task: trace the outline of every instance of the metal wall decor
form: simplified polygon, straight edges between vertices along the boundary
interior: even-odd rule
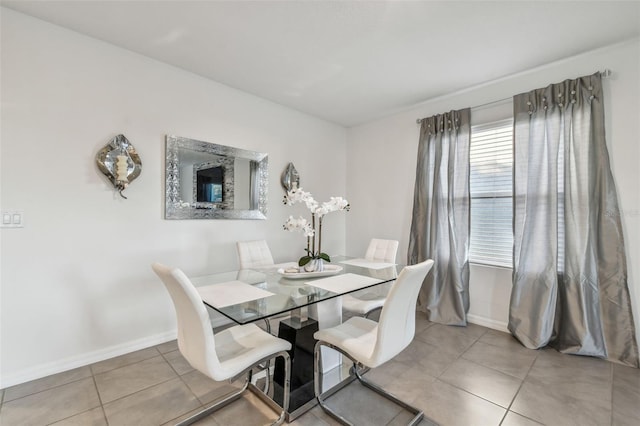
[[[111,182],[121,196],[126,199],[122,192],[132,181],[140,175],[142,166],[141,160],[135,148],[124,135],[120,134],[115,137],[96,154],[96,161],[99,169]]]
[[[283,186],[287,192],[293,189],[296,189],[300,187],[300,179],[299,174],[292,163],[289,163],[283,172],[281,182]]]

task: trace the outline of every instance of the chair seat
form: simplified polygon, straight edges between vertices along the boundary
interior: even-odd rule
[[[349,295],[342,296],[342,304],[344,309],[355,314],[361,315],[365,315],[373,310],[381,308],[384,304],[386,297],[373,293],[366,293],[364,294],[360,294],[356,297]]]
[[[226,380],[234,377],[243,372],[248,366],[256,363],[272,354],[282,351],[286,351],[291,349],[290,343],[267,333],[254,324],[247,324],[232,327],[224,330],[215,335],[215,342],[216,352],[219,358],[221,366],[220,374],[213,380]]]
[[[380,365],[372,360],[373,353],[377,338],[377,333],[378,323],[374,321],[361,317],[353,317],[337,326],[328,329],[320,330],[314,334],[314,338],[332,345],[339,347],[355,359],[370,368],[374,368]]]

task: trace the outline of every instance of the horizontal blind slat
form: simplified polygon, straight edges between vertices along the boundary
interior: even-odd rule
[[[513,242],[512,219],[513,152],[512,135],[513,124],[510,119],[473,127],[471,132],[470,155],[470,184],[471,206],[470,249],[470,262],[480,263],[498,266],[511,267]]]

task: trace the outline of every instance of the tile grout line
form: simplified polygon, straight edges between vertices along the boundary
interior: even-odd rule
[[[82,414],[87,413],[97,408],[102,408],[102,403],[95,381],[92,374],[91,378],[93,382],[96,392],[97,397],[98,395],[99,406],[89,408],[83,411],[79,412],[73,414],[63,418],[57,419],[47,424],[47,426],[53,425],[58,422],[66,420]],[[89,377],[84,378],[79,380],[67,383],[67,384],[74,383],[81,380],[88,379]],[[104,421],[107,422],[106,416],[104,416],[104,412],[102,409]],[[51,388],[45,390],[55,389]],[[62,386],[64,385],[59,385]]]
[[[198,402],[199,406],[193,410],[189,410],[179,415],[173,419],[169,421],[175,420],[186,415],[192,411],[199,410],[206,408],[207,405],[211,404],[211,402],[206,404],[202,403],[202,402],[188,384],[183,378],[183,376],[178,374],[178,378],[189,391],[195,400],[196,401]],[[189,373],[184,373],[187,374]]]
[[[514,395],[509,406],[505,412],[504,416],[500,423],[501,426],[509,412],[510,412],[514,402],[522,388],[527,378],[537,361],[540,352],[537,352],[534,360],[530,366],[518,389]],[[539,423],[538,421],[530,418],[514,411],[514,413],[533,421]],[[540,350],[535,350],[538,351]]]
[[[481,342],[482,337],[488,333],[486,332],[481,335],[451,363],[436,379],[437,380],[475,397],[483,400],[498,407],[505,409],[505,413],[497,426],[501,425],[509,412],[514,400],[521,389],[527,376],[533,367],[537,358],[538,353],[528,369],[523,379],[519,378],[484,365],[463,357],[463,355],[469,351],[476,343],[480,342],[496,348],[503,349],[502,347],[484,342]],[[463,359],[477,365],[497,372],[516,379],[521,380],[520,384],[508,407],[502,407],[501,405],[476,394],[440,379],[440,377],[452,367],[455,362],[460,359]]]
[[[460,359],[461,358],[465,360],[475,364],[491,370],[495,372],[500,373],[515,379],[522,381],[526,378],[526,374],[524,378],[521,378],[489,366],[482,364],[471,359],[465,358],[461,355]],[[531,367],[535,361],[535,358],[534,360],[528,370],[530,370]],[[500,348],[499,346],[495,346],[493,347]],[[537,359],[537,354],[536,357]]]
[[[475,394],[467,390],[454,385],[447,382],[436,377],[435,381],[437,381],[443,384],[450,386],[455,389],[463,392],[469,395],[489,403],[501,409],[505,409],[505,417],[508,410],[508,409],[496,403],[481,396]],[[500,423],[495,426],[499,426]]]
[[[100,406],[103,417],[107,425],[109,424],[108,420],[102,399],[102,398],[98,389],[96,380],[95,375],[94,375],[92,370],[90,369],[92,373],[92,377],[97,396],[100,403]]]
[[[176,379],[177,378],[182,382],[200,405],[200,406],[195,409],[202,408],[207,404],[202,404],[201,402],[182,378],[183,377],[176,373],[176,377],[170,378],[134,392],[130,394],[122,396],[106,403],[107,405],[121,400],[132,396],[137,394],[148,390],[156,386],[164,384]],[[166,423],[181,417],[193,410],[189,410],[185,412],[172,419],[169,419]],[[104,404],[102,404],[103,411],[106,419],[106,412],[104,412]],[[107,418],[107,424],[109,423]]]
[[[175,370],[171,364],[157,348],[158,347],[154,347],[159,354],[152,357],[147,358],[103,372],[97,373],[97,375],[102,375],[120,368],[128,367],[154,358],[160,356],[163,361],[167,363],[176,376],[138,390],[132,393],[122,396],[111,401],[106,402],[107,405],[132,396],[144,391],[146,391],[154,387],[168,382],[177,378],[179,378],[183,384],[187,385],[181,378],[181,377]],[[105,409],[105,404],[102,400],[100,393],[97,387],[97,383],[95,379],[96,374],[94,374],[92,369],[92,376],[101,405],[102,410],[105,421],[109,424]],[[193,391],[187,386],[187,387],[193,395]],[[174,420],[172,418],[168,421]],[[196,400],[199,402],[196,396]]]
[[[535,354],[534,360],[529,367],[526,374],[524,378],[520,379],[519,377],[513,375],[496,369],[492,367],[481,364],[470,359],[464,358],[466,360],[490,369],[497,372],[504,374],[522,381],[523,383],[528,374],[535,363],[539,354],[539,349],[534,350],[530,349],[523,345],[522,344],[522,348],[532,352]],[[508,350],[501,346],[493,344],[479,339],[478,342],[503,350]],[[487,335],[489,331],[482,335]],[[463,354],[462,353],[461,358]]]
[[[175,373],[178,377],[180,376],[179,372],[175,369],[170,361],[166,358],[164,353],[160,353],[161,356],[170,367]],[[173,351],[169,352],[167,353],[172,353]]]
[[[610,425],[614,425],[614,379],[615,375],[614,373],[615,365],[611,364],[610,371],[611,394],[611,405],[610,409],[611,413],[610,420]]]
[[[192,410],[188,410],[185,412],[180,414],[174,418],[170,419],[169,422],[174,421],[186,415],[190,412],[195,410],[199,410],[203,409],[206,405],[201,402],[201,401],[187,383],[183,380],[182,375],[180,375],[170,362],[166,358],[164,353],[161,353],[161,355],[165,361],[166,361],[176,374],[178,378],[181,382],[189,391],[194,398],[200,405],[196,409]],[[175,351],[170,351],[166,354],[174,352]],[[184,374],[191,373],[189,372]],[[179,352],[179,348],[177,351]]]
[[[449,364],[441,374],[435,378],[435,380],[450,386],[456,389],[466,393],[476,398],[478,398],[498,407],[503,409],[505,408],[498,404],[478,395],[476,395],[465,389],[460,388],[457,386],[440,379],[440,377],[446,373],[453,365],[457,360],[462,359],[466,360],[481,366],[483,365],[474,362],[463,357],[463,355],[469,351],[476,343],[480,342],[480,339],[487,333],[486,331],[476,338],[472,344],[471,344],[457,356],[455,360]],[[507,408],[503,417],[499,424],[497,426],[501,424],[509,410],[508,408]]]
[[[140,362],[148,360],[162,354],[157,348],[156,346],[150,346],[152,347],[141,349],[146,350],[152,348],[156,350],[157,354],[149,357],[125,364],[103,371],[98,372],[94,372],[92,366],[103,362],[113,360],[119,357],[112,358],[87,365],[90,369],[92,375],[99,375],[103,374],[122,368],[134,365]],[[124,354],[122,356],[131,355],[129,354]]]
[[[466,360],[467,359],[462,356],[469,351],[476,343],[480,341],[480,338],[486,334],[486,330],[484,333],[479,336],[466,348],[456,357],[454,361],[449,364],[449,365],[435,378],[439,380],[441,376],[445,374],[452,366],[455,362],[462,358]],[[443,382],[446,383],[448,382]]]
[[[524,379],[505,372],[501,371],[489,366],[487,366],[471,359],[465,358],[461,356],[460,358],[466,361],[481,367],[488,369],[492,371],[509,377],[518,380],[523,383]]]
[[[50,426],[54,425],[59,422],[63,421],[68,420],[76,416],[90,412],[90,411],[101,407],[94,407],[81,412],[79,412],[64,418],[58,419],[50,423],[47,423],[46,426]],[[106,418],[104,418],[105,420],[106,423]]]
[[[83,377],[63,383],[51,386],[51,387],[41,389],[21,396],[10,400],[6,400],[6,389],[10,389],[6,387],[2,400],[1,405],[3,406],[7,403],[11,403],[27,397],[33,396],[38,394],[68,385],[87,379],[93,376],[91,373],[91,376]],[[23,384],[30,383],[31,382],[26,382]],[[15,386],[21,386],[21,384]],[[38,380],[40,379],[35,379]]]
[[[102,404],[104,407],[104,405],[108,405],[120,400],[150,389],[154,387],[159,385],[164,384],[172,380],[175,380],[175,377],[173,377],[146,387],[129,394],[121,396],[115,399]]]

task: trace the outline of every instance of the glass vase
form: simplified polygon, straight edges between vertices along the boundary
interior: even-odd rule
[[[305,272],[320,272],[324,271],[324,260],[320,258],[315,258],[317,259],[312,259],[303,267]]]

